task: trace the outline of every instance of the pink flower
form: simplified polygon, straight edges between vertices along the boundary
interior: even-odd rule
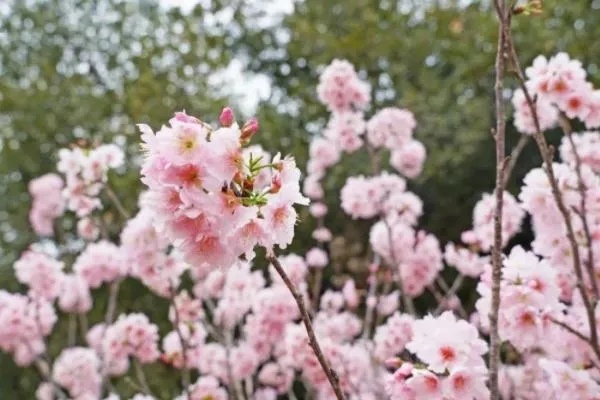
[[[96,223],[92,219],[88,218],[83,218],[78,221],[77,226],[77,232],[78,236],[89,241],[95,241],[99,235],[100,230]]]
[[[29,216],[30,222],[36,234],[43,236],[51,236],[53,233],[53,223],[55,219],[63,214],[65,206],[62,196],[63,181],[57,174],[46,174],[31,181],[28,186],[32,199],[32,206]]]
[[[357,292],[355,283],[353,279],[348,279],[344,285],[342,291],[343,296],[347,306],[351,309],[355,309],[359,304],[359,299],[360,301],[359,295]]]
[[[426,150],[423,144],[416,140],[412,139],[398,148],[392,151],[390,162],[393,167],[399,172],[408,178],[416,178],[421,173],[426,156]]]
[[[257,123],[252,121],[240,130],[237,124],[230,121],[229,114],[225,111],[223,127],[215,130],[203,122],[184,113],[178,114],[155,135],[149,127],[140,125],[146,153],[142,169],[143,181],[149,188],[149,193],[145,196],[144,207],[151,216],[159,234],[183,254],[183,258],[196,269],[206,270],[207,266],[216,267],[229,267],[243,254],[252,259],[255,246],[263,246],[270,252],[274,245],[284,248],[292,242],[296,220],[295,204],[308,204],[308,200],[301,195],[299,182],[300,172],[292,158],[277,155],[270,161],[256,148],[243,149],[257,128]]]
[[[219,385],[219,381],[213,376],[202,376],[188,389],[190,394],[189,400],[202,400],[206,399],[217,400],[227,400],[229,397],[226,390]],[[177,397],[174,400],[184,400],[188,399],[187,393]]]
[[[477,277],[483,273],[485,266],[489,264],[489,257],[482,257],[468,249],[459,247],[450,242],[446,246],[444,256],[446,262],[450,265],[454,266],[461,274],[472,277]]]
[[[451,370],[457,367],[465,365],[476,365],[482,362],[481,356],[487,352],[487,343],[479,339],[477,329],[464,320],[457,320],[451,312],[447,311],[437,318],[427,316],[413,324],[413,337],[406,347],[424,362],[428,364],[429,369],[438,373],[443,373],[446,369]]]
[[[327,213],[328,209],[326,205],[322,203],[314,203],[310,205],[309,209],[312,216],[316,218],[320,218],[324,217]]]
[[[58,303],[61,310],[65,312],[80,313],[86,313],[90,311],[92,307],[92,299],[89,288],[85,280],[80,275],[73,274],[63,276],[61,290]]]
[[[330,242],[332,239],[332,234],[330,230],[324,227],[322,227],[314,230],[312,234],[313,239],[314,239],[319,242],[323,243]]]
[[[66,348],[56,360],[53,367],[52,377],[56,383],[65,388],[72,397],[77,398],[80,396],[88,395],[98,397],[101,390],[100,386],[101,382],[100,367],[100,361],[95,352],[91,349],[80,347]]]
[[[368,122],[367,127],[367,137],[370,144],[375,147],[385,146],[391,150],[399,148],[408,143],[412,137],[414,128],[416,127],[416,122],[412,113],[407,110],[396,108],[384,108],[376,113]]]
[[[368,85],[360,80],[356,73],[352,64],[345,60],[336,60],[327,66],[321,75],[317,91],[319,100],[332,111],[345,111],[355,107],[360,109],[365,108],[370,100],[369,89]]]
[[[48,300],[53,300],[60,294],[62,281],[64,277],[63,269],[65,264],[52,258],[46,254],[35,251],[26,251],[14,265],[15,273],[18,281],[29,286],[31,294],[35,296],[39,296]]]
[[[42,298],[31,299],[22,295],[0,291],[0,349],[12,355],[17,365],[26,366],[33,362],[37,357],[45,351],[44,337],[50,334],[57,320],[57,316],[51,304]]]
[[[377,327],[373,341],[375,346],[373,351],[375,356],[382,361],[400,354],[404,349],[407,343],[411,342],[413,335],[413,327],[414,320],[410,315],[402,314],[397,312],[388,318],[385,324]]]
[[[361,136],[364,132],[366,127],[362,114],[353,112],[340,112],[338,113],[333,113],[329,121],[326,129],[324,133],[325,138],[332,142],[336,147],[346,152],[351,153],[359,149],[363,143]]]
[[[457,400],[462,399],[469,399],[482,400],[489,399],[490,393],[486,385],[487,375],[487,370],[484,368],[468,368],[464,367],[453,370],[445,381],[445,392],[448,399],[453,399]]]
[[[120,249],[112,243],[105,241],[99,241],[101,242],[89,244],[76,260],[73,266],[73,271],[81,276],[91,288],[96,288],[105,282],[111,282],[127,274],[127,266],[124,262],[123,255]]]
[[[306,263],[311,267],[318,268],[322,268],[326,267],[329,261],[327,253],[323,250],[319,248],[315,247],[307,251],[306,258]]]

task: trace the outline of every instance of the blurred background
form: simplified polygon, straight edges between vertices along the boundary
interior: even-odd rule
[[[256,114],[262,127],[255,140],[268,150],[294,154],[303,168],[310,138],[324,127],[329,113],[316,99],[317,75],[334,58],[347,58],[372,85],[373,106],[366,116],[385,105],[411,109],[419,123],[414,136],[425,143],[429,154],[424,172],[410,187],[425,201],[425,214],[420,225],[439,236],[442,245],[458,237],[471,223],[472,208],[483,192],[492,191],[495,167],[490,129],[493,122],[493,65],[496,48],[496,24],[490,1],[448,0],[13,0],[0,0],[0,289],[19,290],[11,265],[36,237],[27,223],[30,200],[26,185],[32,178],[55,170],[57,150],[76,141],[116,143],[126,148],[131,167],[139,156],[139,135],[134,124],[143,122],[157,128],[179,109],[208,121],[215,121],[224,105],[234,106],[239,121]],[[600,0],[545,0],[543,16],[515,18],[515,40],[524,66],[537,55],[565,51],[585,64],[593,82],[599,85],[600,27]],[[331,211],[326,222],[338,237],[332,244],[333,261],[344,271],[361,274],[369,223],[353,223],[336,210],[340,190],[347,176],[370,170],[366,160],[358,155],[347,156],[333,169],[325,182]],[[0,399],[32,399],[39,379],[33,370],[17,369],[10,358],[0,354]],[[130,281],[118,307],[124,311],[152,308],[154,320],[166,320],[166,306],[153,296],[142,296],[142,286]],[[135,167],[111,175],[113,187],[129,210],[134,210],[141,185]],[[526,171],[541,162],[531,142],[519,161],[510,187],[514,190]],[[302,252],[312,247],[312,222],[304,212],[292,250]],[[159,366],[148,373],[162,393],[173,393],[174,379],[169,379],[169,371]],[[103,212],[117,239],[122,221],[110,207]],[[99,320],[105,299],[100,291],[94,311]],[[519,136],[509,124],[508,145],[515,145]],[[124,380],[115,384],[122,393],[133,392]],[[559,142],[559,132],[549,133],[550,142]],[[526,231],[515,240],[523,240],[529,235]],[[68,218],[63,229],[70,231]]]

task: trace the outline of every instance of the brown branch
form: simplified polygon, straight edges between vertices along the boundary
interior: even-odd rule
[[[54,380],[50,372],[50,368],[47,362],[44,359],[38,358],[34,361],[37,370],[42,378],[51,385],[52,389],[54,393],[59,399],[63,400],[67,400],[67,397],[61,388]]]
[[[502,274],[502,233],[503,199],[506,167],[505,142],[506,125],[504,112],[503,83],[505,71],[505,59],[507,27],[510,23],[510,18],[504,0],[496,0],[495,4],[499,21],[497,50],[495,66],[495,95],[496,125],[494,138],[496,142],[496,173],[495,190],[496,204],[494,212],[494,244],[492,250],[492,292],[491,307],[489,316],[490,326],[489,380],[491,400],[500,400],[500,394],[498,380],[498,376],[500,360],[500,341],[498,323],[498,319],[500,304],[500,294]]]
[[[107,183],[105,186],[106,193],[117,209],[121,216],[125,218],[125,219],[129,219],[130,215],[116,194],[112,189]]]
[[[183,387],[182,389],[185,395],[185,399],[189,400],[191,399],[190,386],[190,374],[187,361],[187,351],[188,349],[187,342],[184,338],[180,325],[180,321],[179,312],[175,301],[176,293],[176,287],[170,279],[169,283],[171,294],[170,299],[170,303],[173,308],[174,312],[174,316],[175,320],[173,324],[181,345],[182,353],[182,372],[181,383]]]
[[[521,135],[521,136],[518,142],[512,150],[510,155],[510,159],[506,168],[503,185],[504,189],[506,189],[509,180],[515,167],[519,157],[527,144],[528,144],[530,137],[526,135]]]
[[[152,395],[152,393],[144,372],[143,367],[137,358],[134,358],[133,362],[136,376],[139,383],[141,387],[143,393],[147,395]]]
[[[572,129],[569,121],[563,113],[561,112],[559,116],[559,124],[568,140],[575,159],[575,170],[578,181],[578,189],[580,196],[580,207],[578,214],[582,221],[587,246],[588,246],[588,261],[585,265],[591,284],[594,296],[592,299],[592,303],[596,306],[600,294],[594,271],[594,255],[591,231],[589,227],[587,212],[587,189],[583,180],[582,171],[582,162],[572,136]]]
[[[366,296],[366,304],[367,306],[364,325],[363,330],[362,339],[369,339],[371,336],[371,331],[373,327],[373,322],[376,312],[376,308],[377,304],[373,304],[369,305],[370,299],[376,299],[377,293],[377,276],[375,271],[370,270],[369,275],[369,287]],[[375,252],[373,263],[379,265],[379,256]]]
[[[297,304],[301,317],[306,329],[309,339],[309,343],[319,362],[338,400],[344,400],[345,397],[340,385],[338,376],[329,364],[319,345],[313,329],[309,313],[304,303],[304,300],[302,296],[288,277],[279,261],[275,256],[269,256],[268,259],[274,267],[293,296]]]
[[[401,268],[397,261],[393,244],[392,229],[388,222],[386,217],[384,215],[381,220],[384,222],[388,232],[388,238],[390,249],[391,261],[393,265],[390,265],[391,268],[395,268],[398,270],[392,272],[393,276],[399,287],[403,305],[403,311],[412,315],[416,315],[416,311],[414,306],[413,299],[406,293],[401,273]]]
[[[43,343],[43,351],[34,361],[35,365],[43,379],[44,379],[51,385],[53,390],[60,400],[67,399],[60,386],[54,381],[51,370],[49,358],[47,352],[48,347],[42,332],[40,317],[40,305],[38,300],[31,298],[30,300],[35,302],[35,322],[37,331]],[[29,351],[33,354],[35,354],[35,350],[30,345],[29,341],[24,341],[25,346],[29,348]]]
[[[596,354],[600,354],[597,329],[595,318],[595,307],[585,287],[579,249],[575,236],[574,230],[569,211],[566,206],[554,172],[553,163],[554,149],[548,145],[541,129],[535,103],[525,83],[525,80],[516,51],[507,26],[507,41],[512,68],[516,75],[520,86],[525,96],[528,105],[532,113],[535,129],[533,136],[537,144],[544,162],[545,166],[544,170],[548,178],[551,187],[551,191],[558,209],[565,223],[567,238],[569,242],[573,259],[573,266],[577,281],[577,287],[581,295],[586,312],[586,316],[590,327],[590,345]]]
[[[113,322],[116,310],[119,287],[121,282],[120,279],[115,281],[110,285],[109,292],[109,296],[107,308],[104,320],[104,326],[103,341],[106,334],[106,331]],[[104,350],[100,354],[100,358],[102,363],[101,380],[101,390],[107,385],[108,381],[108,372],[104,365],[106,355]]]
[[[444,296],[444,300],[447,301],[455,297],[456,292],[458,291],[464,280],[464,275],[459,274],[455,279],[451,287],[448,287],[448,285],[443,278],[439,277],[437,280],[437,282],[445,293]],[[457,297],[455,298],[459,300],[458,308],[458,312],[463,318],[468,319],[468,315],[460,299]],[[439,303],[438,306],[434,312],[435,315],[439,314],[445,307],[445,303]]]
[[[574,328],[565,323],[555,319],[556,318],[550,318],[550,321],[555,324],[561,327],[587,343],[589,343],[590,339],[589,337],[585,336],[585,335]]]
[[[599,360],[600,358],[600,348],[597,346],[593,346],[591,338],[585,335],[579,331],[569,325],[554,318],[550,318],[551,322],[559,326],[588,344],[591,345],[592,349]]]

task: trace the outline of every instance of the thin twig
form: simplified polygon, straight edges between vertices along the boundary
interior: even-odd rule
[[[392,274],[398,285],[400,292],[402,300],[403,306],[404,311],[412,315],[416,315],[413,301],[411,297],[406,293],[401,273],[400,265],[398,265],[393,243],[392,231],[390,226],[385,215],[382,219],[387,228],[388,234],[388,238],[390,249],[391,256],[393,265],[389,267],[398,269]]]
[[[61,399],[67,399],[60,387],[53,379],[51,371],[49,358],[47,354],[47,345],[44,338],[41,327],[40,314],[39,309],[40,305],[38,299],[30,298],[35,304],[35,319],[37,332],[42,340],[44,351],[34,360],[36,367],[44,379],[49,382],[57,396]],[[35,351],[33,350],[27,340],[23,343],[28,347],[30,352],[34,355]]]
[[[338,400],[344,400],[345,397],[340,385],[338,376],[334,370],[331,367],[320,347],[313,329],[310,317],[303,298],[289,278],[279,261],[275,256],[269,256],[268,259],[274,267],[293,296],[297,304],[299,311],[307,332],[309,340],[309,344],[316,356]]]
[[[312,314],[316,313],[319,307],[319,300],[322,282],[323,273],[322,268],[313,268],[314,272],[313,279],[314,277],[312,288],[312,299],[311,303],[312,307]]]
[[[226,360],[228,380],[229,380],[230,392],[234,394],[233,398],[236,400],[243,400],[243,396],[241,390],[240,382],[234,379],[232,368],[231,351],[233,344],[233,337],[231,329],[226,329],[224,326],[223,329],[225,339],[225,343],[224,345],[226,353]]]
[[[188,366],[187,357],[187,353],[188,349],[187,342],[184,338],[183,334],[181,330],[180,323],[179,311],[175,303],[176,291],[173,282],[169,280],[170,289],[171,293],[170,300],[170,304],[174,311],[174,316],[175,320],[173,324],[181,345],[182,353],[182,373],[181,382],[183,387],[182,389],[184,393],[187,400],[191,400],[190,385],[190,374]]]
[[[78,314],[78,316],[79,328],[82,341],[84,344],[86,341],[86,337],[88,330],[88,326],[87,317],[85,314],[81,313],[82,314]]]
[[[464,308],[459,298],[454,295],[458,290],[464,280],[464,275],[459,274],[455,279],[451,287],[448,286],[444,279],[440,277],[436,280],[440,286],[444,291],[445,300],[447,301],[455,297],[459,303],[457,308],[459,313],[462,317],[467,318],[468,314]],[[445,304],[439,303],[434,313],[436,315],[440,313],[444,308]]]
[[[54,381],[50,372],[50,368],[48,364],[45,360],[39,358],[35,360],[36,368],[42,377],[44,379],[52,386],[53,392],[57,395],[59,399],[63,400],[67,400],[67,397],[59,385]]]
[[[376,311],[376,304],[370,304],[371,300],[377,297],[377,279],[376,272],[370,270],[369,281],[369,288],[366,297],[366,301],[367,307],[366,311],[364,327],[363,328],[362,339],[369,339],[371,336],[372,326]],[[379,257],[376,253],[374,257],[373,265],[379,265]]]
[[[140,363],[135,357],[134,359],[134,367],[137,379],[141,387],[144,394],[148,395],[152,395],[151,391],[144,372],[143,367]]]
[[[69,347],[70,347],[74,346],[76,342],[77,328],[77,324],[76,315],[74,314],[69,314],[68,321],[69,321],[68,330],[68,337],[67,342]]]
[[[108,196],[115,206],[120,214],[126,219],[130,219],[130,215],[121,202],[116,194],[108,184],[105,185],[105,189]]]
[[[489,380],[491,400],[500,400],[500,394],[498,380],[498,376],[500,360],[500,341],[498,323],[498,317],[500,305],[500,294],[502,274],[502,230],[504,179],[507,165],[505,155],[505,131],[506,125],[504,111],[503,86],[505,66],[506,32],[505,26],[510,23],[509,15],[504,0],[496,0],[495,4],[499,20],[498,39],[495,67],[495,98],[496,120],[495,136],[496,146],[496,174],[495,191],[496,203],[494,213],[494,244],[492,250],[492,292],[491,307],[489,316],[490,326]]]
[[[550,318],[550,321],[555,324],[561,327],[577,337],[587,343],[591,342],[590,341],[590,338],[586,336],[582,333],[563,322],[557,320],[553,318]]]
[[[104,320],[104,332],[103,336],[105,335],[108,328],[114,320],[116,310],[119,287],[122,280],[119,279],[111,283],[109,290],[109,296],[107,308]],[[101,363],[102,367],[101,376],[101,383],[100,387],[103,388],[108,384],[108,371],[104,364],[106,354],[103,350],[100,354]]]
[[[118,294],[120,284],[121,280],[120,279],[111,283],[109,291],[109,299],[104,323],[108,326],[113,323],[116,310]]]
[[[589,344],[598,359],[600,359],[600,349],[598,346],[594,346],[590,337],[587,336],[582,333],[569,325],[563,322],[557,320],[553,318],[549,318],[551,322],[561,327],[588,344]],[[589,360],[595,365],[598,364],[593,360]]]
[[[582,221],[587,247],[588,245],[588,259],[585,265],[594,295],[592,302],[594,309],[600,295],[594,271],[594,255],[592,237],[587,214],[587,189],[583,180],[582,171],[582,161],[573,139],[571,125],[565,115],[561,112],[559,116],[559,124],[568,140],[575,159],[575,170],[578,181],[578,189],[580,196],[580,209],[578,213]]]
[[[526,135],[521,135],[521,136],[518,142],[512,150],[510,155],[510,159],[506,168],[504,176],[503,187],[505,190],[507,186],[513,171],[515,167],[519,157],[527,144],[528,144],[530,137]]]

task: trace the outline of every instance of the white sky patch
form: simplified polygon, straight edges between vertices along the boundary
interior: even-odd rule
[[[252,74],[245,70],[243,59],[234,59],[226,66],[209,77],[209,86],[220,95],[227,95],[231,97],[234,105],[241,107],[241,111],[248,115],[253,114],[261,101],[268,99],[271,94],[272,86],[269,77],[263,74]],[[299,0],[244,0],[243,5],[244,13],[253,20],[253,24],[262,29],[275,27],[279,25],[283,17],[293,12],[294,8],[294,2]],[[165,7],[179,7],[182,13],[186,14],[192,11],[197,4],[206,4],[211,0],[160,0],[161,5]],[[214,26],[216,21],[226,24],[231,20],[233,10],[224,9],[213,15],[208,15],[205,22],[207,26]]]
[[[244,70],[243,64],[241,60],[233,59],[227,67],[211,75],[208,80],[209,85],[218,95],[227,95],[231,97],[235,105],[239,106],[244,114],[249,115],[254,113],[260,101],[268,99],[271,93],[271,84],[270,80],[266,75],[260,74],[251,74]]]
[[[182,13],[186,14],[190,12],[194,7],[194,6],[200,2],[199,0],[160,0],[161,5],[168,8],[171,7],[176,7],[180,8]]]

